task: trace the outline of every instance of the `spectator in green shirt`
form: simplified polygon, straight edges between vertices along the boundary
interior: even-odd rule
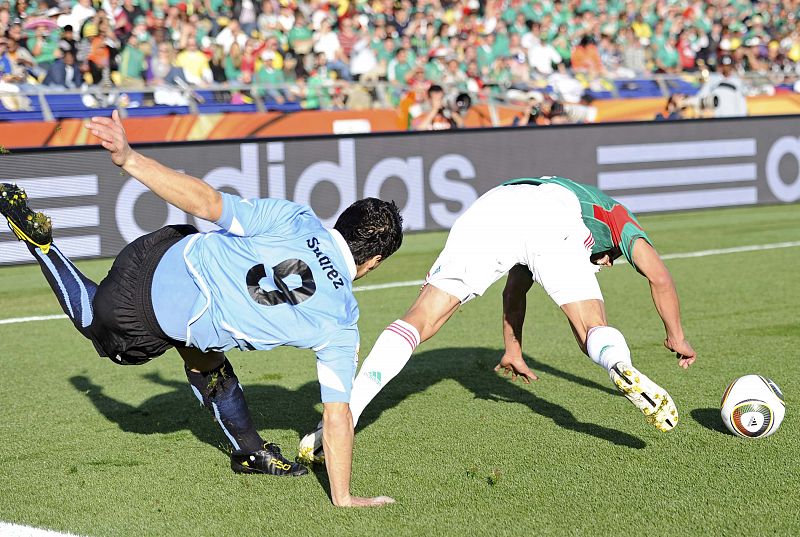
[[[308,79],[306,85],[306,98],[304,104],[304,108],[313,109],[327,109],[331,107],[330,87],[333,80],[333,72],[327,67],[327,56],[323,53],[319,53],[315,55],[315,65],[311,75]]]
[[[511,66],[511,57],[497,57],[489,74],[487,82],[491,84],[490,91],[493,95],[502,95],[509,89],[513,81]]]
[[[58,48],[59,35],[58,32],[47,33],[44,26],[38,26],[35,30],[35,34],[27,39],[26,48],[30,51],[37,63],[41,68],[46,69],[56,58],[56,52]]]
[[[495,42],[492,48],[492,50],[494,57],[506,56],[510,56],[509,43],[509,37],[506,24],[499,20],[493,33],[495,36]]]
[[[568,36],[566,26],[563,25],[558,28],[558,33],[552,40],[551,44],[561,57],[563,62],[567,64],[571,61],[572,48],[570,40]]]
[[[526,34],[529,30],[528,20],[526,21],[525,17],[522,13],[518,13],[514,19],[509,29],[509,33],[514,33],[522,35]]]
[[[127,44],[120,55],[118,70],[121,78],[120,85],[131,87],[141,86],[144,82],[143,76],[147,68],[147,62],[145,54],[141,50],[139,41],[136,35],[131,34],[128,39]]]
[[[496,39],[494,34],[490,33],[483,37],[483,41],[477,50],[477,63],[482,72],[488,71],[492,66],[496,57],[494,47]]]
[[[397,51],[397,55],[389,63],[387,69],[387,78],[389,82],[396,86],[405,86],[407,77],[414,66],[413,62],[410,61],[408,49],[402,48]]]
[[[374,53],[378,64],[377,71],[380,77],[388,78],[388,70],[389,66],[395,58],[397,50],[394,40],[386,39],[377,42],[374,36],[370,38],[370,46]]]
[[[286,94],[284,88],[278,86],[285,85],[285,78],[282,70],[278,70],[272,65],[275,58],[274,52],[268,50],[263,53],[261,57],[263,64],[261,68],[256,72],[254,83],[262,87],[260,92],[262,96],[279,104],[286,102]]]
[[[309,27],[305,17],[302,12],[298,12],[295,18],[294,25],[288,33],[288,43],[289,47],[297,56],[302,57],[311,52],[313,45],[313,33]]]
[[[658,71],[664,73],[675,73],[680,70],[679,59],[679,54],[677,50],[677,44],[676,39],[672,36],[668,36],[661,46],[657,47],[655,55],[655,63]]]
[[[446,49],[438,49],[432,52],[432,56],[429,61],[425,64],[424,71],[427,80],[437,83],[441,81],[445,71],[444,59],[446,55]]]
[[[241,81],[241,71],[242,53],[241,48],[238,43],[234,42],[231,46],[227,55],[226,56],[223,64],[226,78],[229,83]]]

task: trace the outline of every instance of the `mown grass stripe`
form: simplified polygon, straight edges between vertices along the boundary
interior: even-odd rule
[[[756,245],[750,245],[735,247],[669,254],[662,255],[662,259],[666,260],[696,258],[718,255],[795,247],[800,246],[800,241],[790,241],[786,242]],[[380,284],[357,286],[353,288],[354,292],[360,292],[404,287],[421,286],[425,280],[411,280]],[[45,315],[0,319],[0,325],[61,319],[68,318],[63,313],[54,315]],[[627,262],[623,259],[618,259],[614,264],[623,264]]]

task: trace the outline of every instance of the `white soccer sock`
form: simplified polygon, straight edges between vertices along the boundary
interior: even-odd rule
[[[597,326],[590,329],[587,335],[586,346],[589,357],[597,364],[609,370],[615,365],[620,362],[627,364],[631,364],[631,360],[630,351],[627,345],[624,337],[620,331],[612,327],[606,326]]]
[[[350,407],[355,425],[364,409],[377,395],[384,386],[399,373],[409,360],[412,353],[420,341],[419,333],[413,325],[401,320],[396,320],[385,329],[364,361],[358,374],[355,379],[351,396]]]

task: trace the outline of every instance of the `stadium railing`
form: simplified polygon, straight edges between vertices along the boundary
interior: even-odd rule
[[[278,92],[288,95],[297,95],[297,84],[265,85],[247,85],[217,84],[201,87],[183,84],[166,86],[112,87],[91,86],[70,90],[48,86],[23,85],[10,92],[0,90],[0,121],[50,121],[66,118],[80,118],[106,114],[117,108],[123,117],[152,116],[176,114],[205,114],[231,112],[260,112],[271,111],[292,112],[310,108],[301,106],[301,98],[279,102],[266,96]],[[634,78],[609,78],[589,80],[577,74],[575,79],[582,85],[582,93],[597,99],[667,97],[674,93],[693,95],[699,90],[705,78],[702,74],[638,76]],[[314,89],[313,99],[320,104],[309,109],[337,109],[331,103],[333,95],[341,92],[351,96],[359,91],[362,98],[358,106],[369,108],[396,108],[399,101],[412,88],[387,82],[356,82],[332,81],[324,86]],[[561,99],[560,88],[549,85],[545,79],[523,83],[514,83],[509,85],[487,84],[488,91],[470,94],[473,104],[486,104],[491,108],[496,105],[505,105],[512,101],[506,90],[539,91]],[[792,87],[766,75],[750,74],[744,78],[750,95],[768,93],[781,86]],[[442,84],[448,93],[459,93],[455,87]],[[232,99],[236,94],[244,96],[237,100]]]

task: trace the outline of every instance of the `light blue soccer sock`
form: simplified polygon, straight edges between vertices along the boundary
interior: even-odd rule
[[[85,336],[91,339],[88,329],[93,320],[93,311],[92,304],[98,285],[86,277],[75,266],[59,249],[55,244],[51,244],[48,254],[43,253],[41,249],[30,244],[26,243],[26,245],[39,264],[42,271],[66,315],[70,318],[77,329]]]

